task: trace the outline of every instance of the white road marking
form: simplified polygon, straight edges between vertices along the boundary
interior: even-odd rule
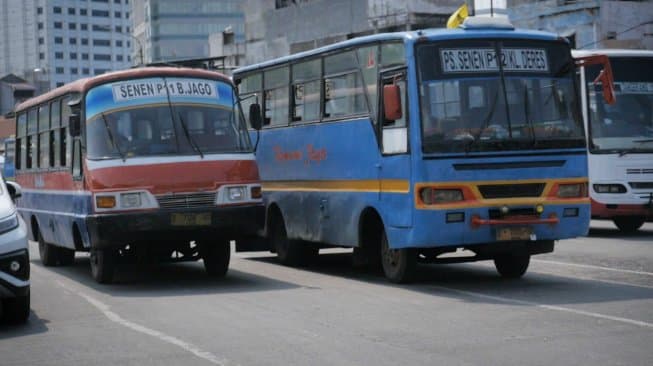
[[[597,313],[559,306],[541,304],[528,301],[514,299],[498,296],[489,295],[481,293],[440,286],[432,286],[433,288],[437,288],[443,290],[478,298],[488,299],[505,303],[509,303],[532,306],[544,309],[564,312],[587,316],[600,319],[609,320],[649,328],[653,328],[653,323],[613,316]]]
[[[625,273],[634,274],[640,275],[653,276],[653,273],[650,272],[621,269],[607,267],[590,265],[586,264],[580,264],[564,262],[536,259],[530,259],[534,262],[544,263],[551,264],[582,268],[595,269],[608,271]]]
[[[201,349],[191,343],[187,342],[175,337],[130,321],[123,318],[116,313],[110,310],[110,306],[86,294],[80,290],[75,289],[59,280],[54,281],[60,287],[81,297],[96,308],[111,321],[133,330],[153,337],[165,342],[179,347],[190,353],[215,365],[224,366],[229,364],[227,360],[219,357],[212,353]],[[46,271],[37,266],[31,266],[32,270],[39,272]]]

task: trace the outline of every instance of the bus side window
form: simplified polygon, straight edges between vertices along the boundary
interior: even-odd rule
[[[73,179],[77,180],[81,179],[82,173],[81,145],[80,139],[73,139],[72,170]]]
[[[289,117],[289,67],[282,67],[277,69],[269,70],[264,72],[264,121],[263,126],[281,126],[288,125]]]

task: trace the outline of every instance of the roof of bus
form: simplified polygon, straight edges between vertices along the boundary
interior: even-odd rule
[[[610,57],[653,57],[653,50],[629,49],[592,49],[590,50],[572,50],[572,54],[577,57],[580,56],[580,57],[598,54],[602,54],[606,55]]]
[[[384,41],[401,41],[405,43],[426,40],[432,41],[445,40],[468,39],[517,38],[523,39],[546,40],[565,40],[554,33],[521,29],[482,28],[468,29],[462,28],[450,29],[440,28],[401,32],[383,33],[359,37],[325,46],[311,50],[239,68],[234,71],[234,76],[267,67],[337,50],[372,43]]]
[[[82,92],[91,88],[97,85],[122,80],[143,78],[159,76],[186,77],[204,78],[217,79],[231,84],[230,78],[217,72],[199,69],[172,67],[143,67],[141,68],[129,69],[112,72],[92,77],[79,79],[50,91],[46,93],[30,99],[18,105],[14,110],[18,111],[36,105],[53,98],[73,92]]]

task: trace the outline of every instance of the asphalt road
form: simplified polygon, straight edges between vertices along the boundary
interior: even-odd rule
[[[559,242],[553,254],[534,257],[527,275],[520,280],[504,280],[497,275],[491,262],[420,266],[418,282],[410,285],[390,285],[380,276],[351,269],[349,256],[338,252],[321,255],[318,263],[310,268],[298,269],[279,266],[270,253],[234,254],[227,278],[217,280],[206,277],[201,262],[122,269],[116,285],[98,285],[92,280],[87,256],[78,254],[74,267],[44,268],[38,259],[36,246],[32,242],[32,314],[27,326],[0,325],[0,365],[456,365],[653,365],[653,223],[647,223],[642,231],[634,235],[621,235],[611,223],[595,221],[589,237]]]

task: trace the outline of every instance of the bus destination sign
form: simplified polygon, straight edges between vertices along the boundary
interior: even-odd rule
[[[499,64],[496,55],[495,49],[489,48],[484,48],[476,49],[467,48],[463,49],[442,49],[440,50],[443,73],[477,73],[499,71]],[[509,72],[548,72],[549,68],[545,49],[519,48],[503,48],[501,51],[501,63],[504,71]]]
[[[135,81],[116,83],[112,87],[114,101],[119,102],[136,99],[157,97],[176,96],[194,97],[216,99],[218,98],[218,92],[215,83],[207,80],[195,79],[170,79],[167,83],[161,80],[147,79]]]

